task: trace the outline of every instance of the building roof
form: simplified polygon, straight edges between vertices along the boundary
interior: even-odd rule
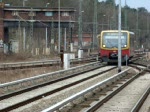
[[[25,7],[11,6],[6,7],[8,6],[4,7],[4,10],[6,10],[10,11],[8,10],[13,11],[11,10],[16,11],[32,11],[30,10],[35,11],[59,11],[59,9],[58,8],[54,8],[42,7]],[[74,12],[77,11],[73,8],[65,7],[66,8],[62,7],[64,8],[60,8],[60,11],[65,11]]]

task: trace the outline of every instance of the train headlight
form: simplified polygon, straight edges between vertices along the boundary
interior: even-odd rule
[[[124,45],[124,47],[127,47],[127,45]]]
[[[103,45],[103,47],[106,47],[106,45]]]

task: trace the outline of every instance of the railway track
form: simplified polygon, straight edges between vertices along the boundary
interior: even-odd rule
[[[9,110],[18,111],[22,111],[27,108],[31,103],[31,105],[36,103],[43,102],[43,98],[44,99],[50,96],[52,101],[44,101],[44,106],[40,107],[34,106],[30,108],[29,109],[28,111],[32,111],[37,112],[41,111],[48,107],[49,105],[53,105],[56,103],[56,99],[51,96],[57,96],[54,94],[58,94],[58,91],[61,95],[61,91],[65,91],[64,90],[69,88],[73,88],[73,86],[80,85],[78,84],[83,83],[91,79],[91,78],[95,78],[101,74],[109,71],[115,68],[116,67],[112,67],[106,70],[106,69],[101,71],[100,68],[100,67],[104,67],[106,65],[103,65],[98,62],[94,62],[94,63],[84,65],[84,66],[75,67],[68,70],[69,71],[62,70],[58,72],[55,72],[51,74],[43,74],[39,76],[25,79],[12,82],[3,84],[4,85],[0,85],[0,90],[1,94],[0,99],[0,111],[11,111]],[[82,78],[80,78],[81,74],[85,74],[87,73],[92,75],[88,76],[90,75],[86,75],[86,77]],[[78,107],[84,107],[89,106],[89,104],[82,104]],[[57,101],[59,102],[68,97],[72,95],[70,95],[65,97]],[[96,100],[99,98],[95,97],[97,98],[91,98],[90,101]],[[70,79],[72,79],[72,81],[67,81],[69,82],[65,81]],[[73,95],[77,92],[75,91],[71,94]],[[93,74],[93,71],[97,72]],[[116,87],[119,85],[115,86],[115,85],[112,87]],[[108,91],[112,90],[110,89],[108,88]],[[101,95],[105,95],[103,93],[103,91]],[[103,76],[106,78],[104,79],[108,78],[108,77]],[[74,80],[76,79],[77,76],[78,80]],[[48,105],[46,108],[45,105]],[[66,77],[62,77],[62,75],[64,76]],[[30,110],[31,108],[34,110]],[[73,104],[74,106],[74,103],[70,103]],[[91,70],[92,72],[92,73],[90,72]],[[122,78],[121,81],[123,81]],[[118,85],[120,83],[119,81]],[[35,111],[34,109],[32,108],[35,108]],[[58,76],[57,78],[55,77]],[[91,81],[94,82],[96,81]],[[86,99],[88,98],[83,98]],[[56,89],[55,87],[56,85]]]
[[[1,96],[3,95],[10,94],[16,91],[20,91],[25,89],[29,89],[31,87],[32,89],[32,86],[37,86],[38,88],[38,85],[49,83],[51,80],[51,83],[53,83],[61,80],[64,79],[70,78],[74,76],[79,73],[83,73],[97,68],[98,66],[99,68],[100,63],[98,62],[93,62],[95,63],[86,64],[82,66],[76,67],[71,68],[67,70],[62,70],[58,71],[45,74],[43,74],[33,77],[23,79],[10,82],[6,83],[0,84],[0,90]],[[1,100],[1,97],[0,98]]]
[[[100,112],[107,112],[111,110],[116,111],[124,111],[128,112],[132,110],[132,112],[137,112],[142,105],[146,98],[149,94],[150,84],[149,79],[150,81],[150,78],[148,78],[149,74],[146,70],[148,68],[141,67],[142,66],[138,67],[140,71],[139,73],[134,74],[131,72],[131,68],[129,68],[124,71],[101,82],[82,91],[48,108],[42,111],[43,112],[52,112],[58,110],[61,112],[75,112],[79,111],[84,112],[95,112],[93,111]],[[137,86],[137,84],[139,84],[138,87],[139,89],[135,91],[134,91],[130,88],[136,88]],[[140,83],[144,83],[143,85],[141,84],[140,86]],[[131,90],[134,93],[130,93]],[[125,99],[129,99],[127,100],[125,102]]]
[[[12,63],[1,63],[0,66],[0,70],[5,70],[20,69],[28,68],[41,67],[52,66],[56,65],[60,65],[62,63],[60,59],[56,59],[58,60],[51,60],[37,61],[22,62]],[[72,58],[70,62],[75,64],[78,63],[87,62],[91,62],[97,60],[97,59],[96,55],[95,57],[90,57],[82,58],[78,59],[80,58],[73,59]]]
[[[36,61],[24,62],[10,63],[4,63],[0,64],[0,70],[5,70],[14,69],[18,69],[29,68],[38,67],[52,65],[56,65],[60,64],[60,60],[47,60],[43,61]]]
[[[80,74],[82,73],[82,74],[90,71],[93,70],[97,69],[105,65],[101,65],[99,62],[95,62],[95,63],[88,65],[81,66],[79,67],[73,68],[67,71],[60,71],[60,73],[58,75],[62,74],[64,72],[71,74],[72,75],[66,76],[66,75],[62,78],[58,79],[45,83],[37,85],[32,86],[28,88],[26,88],[19,90],[14,89],[12,93],[11,91],[10,94],[8,91],[4,94],[0,96],[0,104],[1,106],[0,111],[9,111],[19,107],[35,101],[47,96],[55,93],[64,89],[68,88],[72,86],[80,83],[95,77],[104,72],[106,72],[112,69],[114,69],[114,67],[111,67],[110,69],[103,71],[98,71],[93,75],[86,76],[86,74],[84,77]],[[0,86],[2,90],[1,91],[5,88],[4,87],[8,89],[8,90],[12,87],[11,89],[13,89],[12,84],[16,87],[16,86],[21,85],[23,86],[22,81],[28,82],[27,79],[26,80],[18,81],[11,83],[9,83],[1,85]],[[66,80],[72,77],[79,77],[80,75],[84,78],[79,79],[78,79],[75,81],[68,82],[67,84],[61,84],[62,83]],[[69,71],[73,71],[74,68],[76,72],[74,74],[71,72]],[[46,90],[50,87],[52,89],[48,90]],[[32,82],[33,84],[34,80],[32,80]],[[9,102],[13,102],[14,103],[9,103]],[[57,74],[53,74],[53,76],[55,75]],[[35,79],[33,78],[30,79],[31,82],[31,79]],[[52,87],[56,85],[56,87]],[[41,76],[37,77],[40,78]],[[80,68],[80,73],[79,71]],[[60,84],[56,84],[57,83],[58,83]],[[18,99],[20,100],[15,100]],[[89,67],[86,67],[87,66]],[[47,79],[47,76],[46,77]],[[10,84],[10,87],[9,86]]]

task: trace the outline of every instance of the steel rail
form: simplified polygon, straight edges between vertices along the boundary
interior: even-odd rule
[[[122,77],[126,75],[127,71],[128,71],[132,68],[129,68],[125,70],[107,79],[101,82],[86,89],[68,98],[50,107],[42,111],[43,112],[52,112],[58,110],[69,103],[73,102],[73,100],[78,99],[76,98],[82,97],[86,94],[96,89],[97,88],[106,84],[113,80],[114,81],[118,79],[120,77]]]
[[[81,75],[83,73],[90,72],[88,71],[94,70],[100,67],[104,67],[104,65],[100,65],[102,66],[95,66],[91,68],[87,68],[87,71],[85,68],[84,70],[79,72],[73,73],[67,75],[66,73],[66,75],[64,74],[66,76],[60,77],[59,78],[52,80],[47,81],[49,82],[42,82],[44,83],[41,82],[37,84],[36,85],[32,83],[32,85],[25,87],[23,85],[23,88],[20,88],[16,90],[15,88],[15,90],[11,90],[11,92],[9,91],[5,93],[4,93],[0,96],[0,100],[2,100],[10,97],[15,96],[19,94],[22,94],[23,92],[27,92],[37,88],[52,84],[63,80],[71,78],[75,76]],[[107,70],[103,72],[100,73],[104,73],[117,67],[113,67],[113,68]],[[85,79],[84,80],[87,80],[93,77],[97,76],[97,74],[91,77],[89,77]],[[80,82],[83,81],[83,80],[80,80]],[[10,91],[10,88],[9,89]]]
[[[133,59],[129,60],[130,64],[132,62],[134,62],[138,60],[144,58],[140,56],[137,57],[133,57]]]
[[[145,68],[145,71],[150,72],[150,64],[146,65],[138,63],[131,63],[133,64],[137,66],[137,65],[142,66],[146,67]]]
[[[19,102],[8,107],[1,109],[1,111],[9,111],[19,107],[30,103],[42,98],[43,96],[47,96],[54,93],[64,89],[72,86],[80,83],[90,79],[91,78],[98,76],[99,74],[107,72],[111,70],[112,69],[116,68],[117,67],[112,67],[114,68],[110,68],[109,70],[104,71],[100,71],[100,72],[93,75],[89,77],[82,79],[79,80],[68,85],[67,85],[57,88],[54,90],[44,93],[41,94],[37,96],[33,96],[32,98]]]
[[[32,77],[19,80],[6,83],[0,84],[0,89],[8,88],[11,89],[8,87],[12,87],[13,85],[16,86],[17,84],[22,85],[24,83],[28,82],[32,82],[34,85],[34,82],[37,82],[35,81],[41,79],[45,82],[48,82],[51,76],[55,76],[58,75],[62,76],[64,74],[72,74],[76,72],[77,74],[79,71],[83,71],[87,69],[87,68],[94,67],[101,65],[102,65],[102,64],[98,62],[94,62],[92,63],[83,65],[75,67],[70,68],[66,70],[62,70],[54,72],[43,74],[36,76]]]
[[[122,85],[114,91],[106,96],[106,97],[97,103],[86,111],[87,112],[92,112],[97,110],[100,106],[111,98],[115,95],[125,87],[137,78],[142,74],[144,73],[144,70],[142,70],[134,76]],[[139,68],[138,70],[140,70]]]
[[[131,112],[138,112],[141,107],[146,99],[150,93],[150,84],[149,87],[147,89],[140,98],[136,104],[132,109]]]
[[[150,64],[148,64],[147,67],[148,70],[150,70]]]

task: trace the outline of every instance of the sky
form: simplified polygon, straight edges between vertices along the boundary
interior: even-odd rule
[[[136,8],[136,9],[140,7],[143,7],[148,10],[149,13],[150,11],[150,0],[126,0],[126,3],[130,8]],[[122,7],[123,5],[124,7],[125,1],[125,0],[121,0]],[[116,0],[116,4],[120,3],[119,2],[119,0]]]

